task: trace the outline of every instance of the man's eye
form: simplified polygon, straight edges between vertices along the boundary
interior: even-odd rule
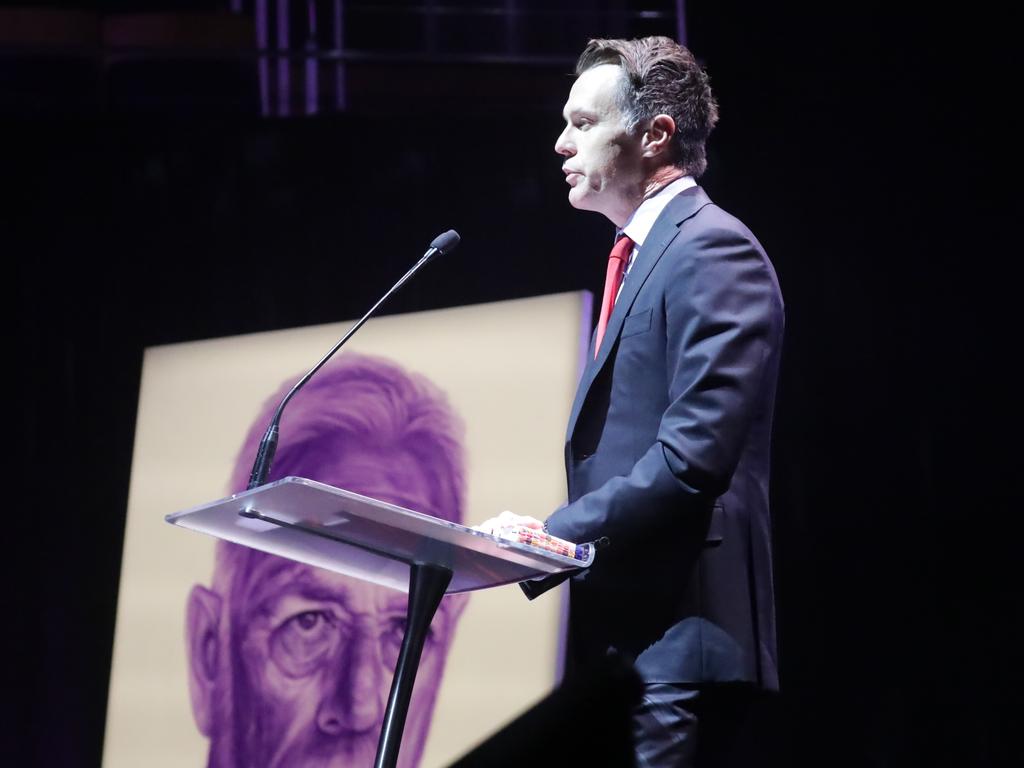
[[[340,631],[337,620],[333,615],[325,611],[305,611],[289,618],[273,632],[270,642],[271,657],[280,669],[289,677],[299,677],[309,675],[337,647]]]

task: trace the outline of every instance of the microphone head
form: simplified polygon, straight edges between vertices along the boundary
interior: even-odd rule
[[[455,230],[451,229],[436,237],[430,244],[430,247],[441,253],[447,253],[457,247],[461,238]]]

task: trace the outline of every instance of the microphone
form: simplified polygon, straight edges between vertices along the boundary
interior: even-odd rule
[[[291,399],[326,362],[332,357],[381,305],[421,268],[441,254],[449,253],[459,245],[461,238],[456,231],[451,229],[434,238],[426,252],[370,309],[360,320],[356,322],[336,345],[291,388],[279,404],[267,429],[260,443],[247,487],[250,490],[266,483],[277,446],[279,431],[279,424],[283,410]]]
[[[451,229],[439,235],[431,242],[428,250],[420,260],[424,264],[434,259],[437,255],[449,252],[459,245],[461,237],[455,230]],[[414,271],[419,267],[418,263],[410,272]]]

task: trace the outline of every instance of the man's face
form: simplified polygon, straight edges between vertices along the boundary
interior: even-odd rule
[[[220,620],[212,633],[227,651],[216,664],[207,663],[210,692],[205,698],[210,718],[197,711],[197,721],[211,740],[210,765],[219,768],[331,768],[372,765],[406,622],[407,594],[267,554],[251,553],[246,566],[216,576],[217,592],[196,586],[191,600],[218,605]],[[429,469],[403,450],[363,448],[345,453],[325,452],[334,471],[323,475],[333,485],[437,516],[429,501]],[[422,655],[405,726],[399,766],[416,766],[423,749],[450,643],[465,596],[445,597],[433,621]],[[200,618],[192,623],[193,675],[203,674],[208,630],[201,627],[204,611],[190,612]]]
[[[569,188],[569,203],[577,208],[601,213],[621,227],[642,199],[644,179],[640,138],[627,133],[625,119],[618,105],[617,96],[623,73],[618,65],[604,64],[587,70],[580,75],[573,85],[563,111],[566,126],[555,143],[555,151],[564,157],[563,168]]]

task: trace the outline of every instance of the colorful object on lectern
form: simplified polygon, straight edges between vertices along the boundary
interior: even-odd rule
[[[496,534],[500,537],[538,548],[549,552],[578,560],[585,561],[589,558],[591,544],[576,544],[553,536],[539,529],[516,524],[501,527]]]

